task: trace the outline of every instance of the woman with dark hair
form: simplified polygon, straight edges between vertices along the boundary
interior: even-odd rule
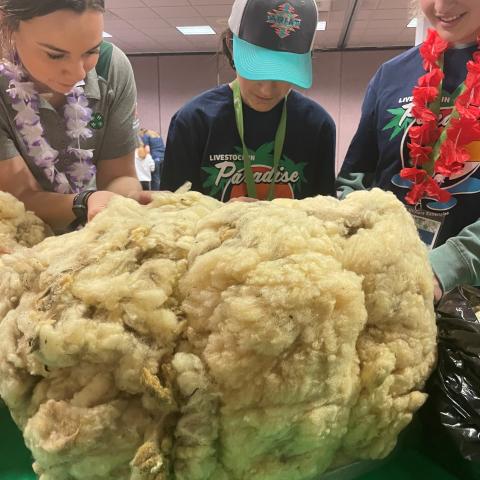
[[[0,189],[12,194],[58,232],[74,228],[90,219],[104,207],[113,195],[118,194],[131,197],[143,203],[150,202],[150,194],[143,192],[135,173],[134,158],[136,135],[133,126],[135,118],[136,90],[131,66],[125,55],[113,45],[102,41],[104,0],[0,0],[0,29],[3,60],[0,67]]]
[[[236,71],[236,80],[203,93],[189,102],[175,114],[170,123],[162,175],[162,189],[173,190],[190,180],[194,189],[223,201],[246,197],[250,199],[303,198],[320,194],[335,195],[335,125],[329,114],[318,104],[292,88],[310,89],[312,82],[312,52],[318,16],[315,0],[292,0],[286,3],[273,0],[235,0],[229,20],[230,29],[223,37],[224,52]]]

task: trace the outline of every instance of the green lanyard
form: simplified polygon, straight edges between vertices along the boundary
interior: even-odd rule
[[[458,119],[460,116],[454,105],[448,121],[438,139],[432,144],[432,152],[430,161],[426,163],[423,167],[431,177],[434,174],[435,162],[439,159],[442,145],[447,138],[448,130],[451,125],[452,121]],[[443,90],[443,79],[438,86],[439,95],[437,99],[432,102],[429,107],[435,115],[439,118],[441,109]],[[465,81],[460,84],[450,98],[457,99],[466,89]],[[438,62],[442,72],[444,72],[444,54],[442,54]]]
[[[242,101],[239,83],[236,79],[232,84],[236,122],[239,135],[242,142],[243,150],[244,173],[247,190],[247,196],[251,198],[257,198],[256,189],[249,152],[244,139],[244,129]],[[267,199],[272,201],[274,194],[275,178],[277,173],[284,144],[286,133],[287,113],[286,96],[283,103],[283,108],[281,117],[275,137],[273,165],[273,173],[268,195]]]

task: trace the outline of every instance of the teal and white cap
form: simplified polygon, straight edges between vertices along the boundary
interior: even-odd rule
[[[239,75],[249,80],[271,80],[288,82],[303,88],[310,88],[312,84],[312,65],[311,52],[313,48],[318,18],[317,6],[315,0],[235,0],[229,20],[229,26],[233,34],[233,57],[236,69]]]

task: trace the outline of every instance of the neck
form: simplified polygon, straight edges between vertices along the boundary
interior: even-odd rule
[[[455,42],[452,42],[452,46],[455,48],[462,48],[473,45],[479,43],[480,35],[480,31],[476,33],[475,33],[460,40]]]
[[[56,109],[64,105],[66,101],[66,97],[64,94],[54,91],[45,85],[37,81],[29,74],[29,80],[33,82],[35,86],[36,92],[46,100]]]
[[[66,101],[66,96],[62,94],[53,92],[54,93],[48,94],[48,102],[56,109],[65,105]]]
[[[30,81],[33,83],[38,94],[47,94],[54,95],[58,92],[55,92],[42,83],[35,80],[27,71],[28,75],[28,81]]]
[[[472,41],[458,42],[452,43],[452,48],[456,49],[460,49],[470,47],[475,45],[478,43],[474,40],[470,40]]]

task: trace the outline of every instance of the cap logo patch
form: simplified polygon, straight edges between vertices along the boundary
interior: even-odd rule
[[[267,12],[267,21],[274,30],[277,35],[282,39],[288,37],[292,33],[300,29],[302,20],[296,12],[294,7],[287,2],[278,6],[277,8]]]

